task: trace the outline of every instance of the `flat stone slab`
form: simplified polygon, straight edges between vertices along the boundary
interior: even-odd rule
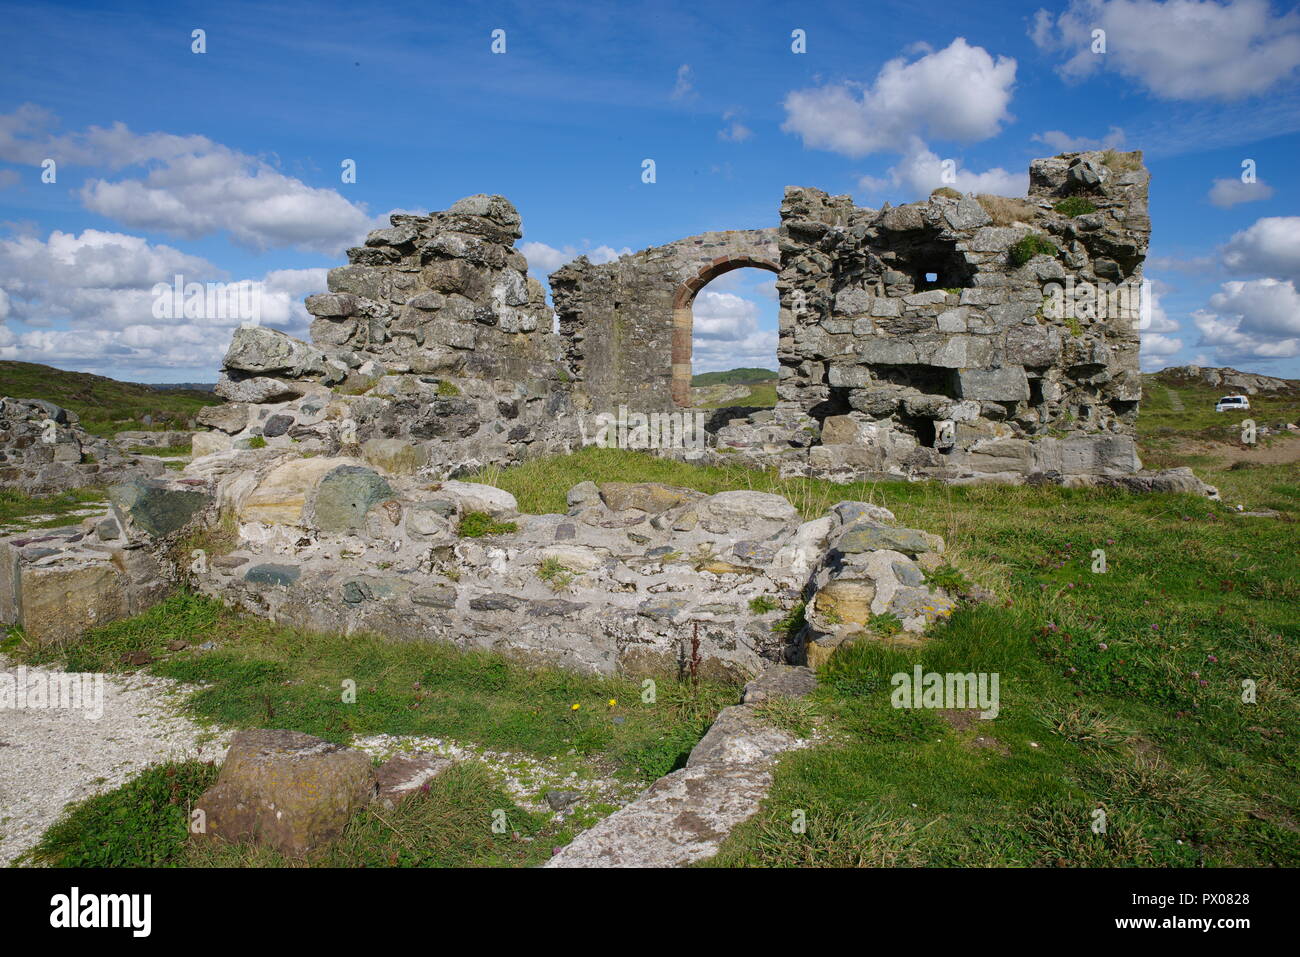
[[[732,829],[751,817],[758,809],[772,782],[770,766],[735,765],[731,766],[703,765],[681,769],[658,780],[644,795],[584,832],[543,866],[555,868],[584,867],[681,867],[713,856]]]
[[[547,867],[680,867],[714,856],[730,831],[756,813],[771,786],[773,758],[799,744],[794,736],[761,720],[752,706],[740,705],[724,708],[690,755],[686,767],[660,778],[640,797],[579,836],[547,863]]]
[[[774,665],[766,669],[763,674],[747,683],[743,691],[742,702],[748,705],[759,704],[776,697],[799,697],[809,694],[815,689],[817,682],[816,676],[810,668],[802,666]]]
[[[453,764],[451,759],[435,754],[421,753],[395,755],[375,770],[375,777],[378,788],[376,800],[382,808],[392,809],[408,797],[414,794]]]

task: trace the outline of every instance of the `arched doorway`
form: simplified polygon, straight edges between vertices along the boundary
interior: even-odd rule
[[[691,397],[694,318],[693,308],[696,296],[709,283],[720,276],[734,270],[749,267],[767,270],[777,274],[781,271],[779,263],[770,259],[742,256],[719,256],[679,285],[673,300],[670,391],[673,402],[679,407],[691,406]]]

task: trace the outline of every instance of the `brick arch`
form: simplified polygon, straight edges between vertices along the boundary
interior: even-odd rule
[[[689,406],[691,401],[693,338],[693,302],[699,291],[715,278],[736,269],[749,267],[764,269],[780,274],[780,264],[774,260],[742,255],[716,257],[693,276],[681,283],[676,290],[673,301],[670,392],[673,402],[680,407]]]

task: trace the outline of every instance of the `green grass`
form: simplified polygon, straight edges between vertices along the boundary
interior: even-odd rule
[[[578,573],[566,567],[557,558],[545,558],[540,564],[537,570],[537,577],[557,592],[566,590],[572,583],[578,575]]]
[[[1244,865],[1300,863],[1299,635],[1293,523],[1236,518],[1217,503],[1191,496],[1135,495],[1112,490],[1017,487],[947,487],[933,483],[838,484],[728,468],[705,468],[618,450],[588,449],[567,458],[534,461],[494,475],[527,512],[564,510],[564,490],[580,481],[660,481],[710,492],[743,487],[786,494],[808,519],[840,500],[872,501],[892,509],[903,524],[944,535],[950,565],[997,594],[997,603],[960,609],[919,648],[862,641],[837,654],[816,698],[826,742],[784,757],[763,811],[729,838],[718,863],[780,864],[845,863],[856,853],[839,842],[869,839],[863,862],[981,865],[1057,864],[1066,852],[1082,864]],[[920,662],[927,670],[1000,673],[1001,714],[972,731],[952,728],[936,713],[891,708],[889,677]],[[1225,486],[1236,478],[1247,505],[1269,503],[1290,515],[1300,511],[1300,487],[1293,466],[1205,473],[1207,481]],[[1120,746],[1055,733],[1043,723],[1061,712],[1061,701],[1131,729]],[[1093,835],[1088,814],[1100,804],[1112,823],[1107,835]],[[806,834],[791,833],[791,812],[802,809],[810,816]],[[1241,703],[1241,679],[1258,682],[1258,703]],[[1108,573],[1092,574],[1092,550],[1106,550]],[[991,738],[997,746],[977,746],[976,736]]]
[[[75,412],[86,430],[94,435],[111,435],[118,431],[148,429],[156,430],[185,429],[199,409],[207,405],[219,404],[222,400],[213,393],[194,390],[157,390],[147,385],[122,382],[86,373],[64,371],[40,364],[5,360],[0,362],[0,394],[17,398],[36,398],[45,399]],[[142,420],[145,415],[152,417],[152,424],[144,425]]]
[[[1096,211],[1096,205],[1086,198],[1077,196],[1071,196],[1058,202],[1053,206],[1056,211],[1072,218],[1082,215],[1089,214]]]
[[[182,445],[164,446],[133,446],[128,449],[130,453],[138,455],[150,455],[162,457],[172,457],[187,456],[191,454],[192,444],[187,443]]]
[[[1009,248],[1009,260],[1012,266],[1017,268],[1026,264],[1037,255],[1043,255],[1056,256],[1059,251],[1056,246],[1040,234],[1030,233],[1019,240]]]
[[[550,856],[552,847],[572,840],[571,822],[552,823],[550,815],[520,808],[483,765],[467,761],[447,769],[424,789],[389,811],[372,804],[360,812],[336,839],[303,858],[289,858],[268,847],[188,839],[189,815],[196,801],[216,780],[217,768],[211,764],[191,761],[153,766],[120,787],[71,806],[20,864],[62,867],[454,867],[535,866]],[[493,830],[494,815],[504,811],[504,829]]]
[[[137,616],[89,632],[78,642],[63,648],[21,647],[15,652],[27,663],[58,664],[72,671],[124,670],[126,657],[141,653],[156,659],[147,669],[155,674],[205,686],[187,699],[186,709],[198,719],[238,728],[274,727],[296,730],[342,743],[369,734],[438,736],[493,749],[579,762],[628,779],[649,782],[681,765],[720,708],[735,701],[737,688],[704,682],[697,685],[659,679],[654,703],[643,702],[641,680],[582,675],[556,669],[533,668],[487,651],[462,651],[447,643],[396,642],[369,635],[330,635],[297,630],[232,611],[205,597],[181,593]],[[347,704],[342,693],[346,681],[355,682],[356,701]],[[203,652],[196,647],[207,640],[217,643],[217,649]],[[190,648],[169,653],[168,646],[184,640]]]
[[[494,519],[487,513],[479,511],[468,511],[461,518],[458,525],[458,536],[463,537],[470,537],[474,538],[492,536],[511,533],[517,530],[517,523],[499,521]]]
[[[776,372],[768,369],[752,367],[746,367],[723,371],[719,371],[696,374],[692,376],[692,387],[699,387],[718,385],[732,385],[737,384],[752,385],[762,383],[775,383],[778,377]]]
[[[1157,374],[1144,376],[1144,387],[1138,426],[1139,437],[1171,436],[1181,438],[1216,438],[1236,441],[1240,435],[1240,422],[1250,418],[1260,425],[1271,425],[1280,421],[1300,421],[1300,392],[1250,395],[1251,409],[1229,412],[1214,412],[1215,402],[1233,390],[1215,388],[1202,383],[1175,379]]]
[[[103,489],[78,489],[47,496],[29,496],[12,489],[0,489],[0,524],[7,525],[31,515],[48,514],[56,517],[32,525],[33,528],[58,527],[69,524],[68,514],[106,501]]]
[[[42,837],[39,843],[20,860],[22,864],[64,867],[149,867],[176,866],[184,857],[192,804],[216,780],[217,770],[213,765],[191,761],[153,766],[120,787],[71,806]]]

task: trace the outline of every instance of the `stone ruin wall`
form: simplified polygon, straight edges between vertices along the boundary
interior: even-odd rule
[[[77,414],[46,400],[0,397],[0,488],[14,490],[26,495],[43,496],[91,486],[110,485],[141,474],[155,476],[164,472],[162,461],[131,454],[123,448],[125,432],[115,441],[92,435],[82,427]],[[178,433],[160,433],[170,439]]]
[[[689,406],[692,369],[692,304],[696,294],[715,277],[746,266],[780,271],[776,229],[711,231],[625,256],[612,263],[594,265],[583,256],[549,276],[561,336],[565,341],[566,375],[575,383],[582,407],[590,412],[611,411],[620,403],[641,412],[664,411]]]
[[[820,429],[820,447],[808,452],[811,472],[879,472],[902,466],[910,473],[957,480],[983,474],[1059,476],[1134,472],[1139,468],[1132,436],[1142,387],[1138,366],[1140,273],[1148,242],[1147,174],[1138,154],[1119,154],[1112,170],[1098,152],[1033,161],[1028,200],[989,203],[1007,225],[999,225],[976,197],[935,193],[928,201],[873,211],[813,189],[789,189],[781,208],[782,298],[778,419],[812,418]],[[1065,287],[1068,275],[1077,284],[1111,283],[1120,293],[1107,300],[1102,314],[1063,315],[1044,294],[1050,282]],[[1041,236],[1050,246],[1019,263],[1013,253],[1026,236]],[[1071,216],[1055,207],[1070,198],[1088,212]]]
[[[515,242],[522,234],[519,214],[504,197],[478,195],[429,216],[396,215],[329,274],[329,292],[309,297],[312,345],[263,329],[237,332],[217,391],[240,406],[207,416],[226,435],[203,438],[203,452],[236,445],[254,435],[312,443],[328,453],[369,442],[407,443],[421,470],[445,477],[578,448],[592,431],[583,420],[624,407],[642,413],[677,410],[689,404],[692,300],[710,280],[737,267],[754,266],[779,272],[778,406],[752,415],[725,410],[712,416],[708,449],[688,452],[695,460],[726,461],[839,480],[930,477],[953,482],[1046,480],[1085,484],[1131,476],[1139,470],[1132,428],[1140,395],[1136,294],[1118,312],[1056,316],[1044,294],[1049,283],[1111,283],[1135,293],[1148,240],[1147,174],[1139,155],[1089,152],[1033,161],[1027,201],[936,193],[925,201],[873,211],[811,188],[787,189],[779,228],[704,233],[597,265],[582,257],[551,274],[555,319]],[[1043,240],[1042,250],[1019,261],[1013,251],[1027,237]],[[1086,204],[1079,210],[1057,211],[1062,200]]]

